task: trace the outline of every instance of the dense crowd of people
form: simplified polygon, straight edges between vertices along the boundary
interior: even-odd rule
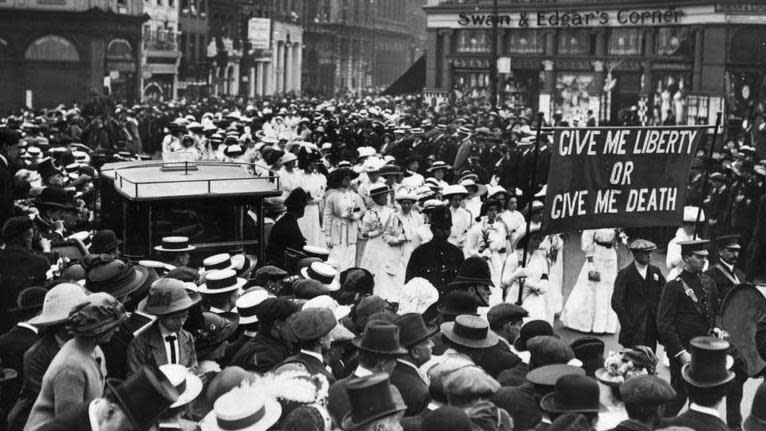
[[[742,387],[749,377],[743,356],[729,341],[720,319],[724,299],[738,287],[762,283],[766,274],[766,166],[749,142],[735,138],[714,146],[710,160],[701,146],[692,165],[683,220],[672,238],[666,231],[607,228],[551,235],[541,231],[552,141],[550,133],[535,134],[538,120],[531,110],[493,109],[486,104],[426,106],[418,96],[328,100],[294,99],[256,101],[210,100],[125,107],[97,97],[84,106],[10,114],[0,127],[0,361],[0,424],[11,430],[368,430],[652,430],[679,426],[696,430],[766,429],[766,387],[758,388],[748,420],[741,419]],[[104,163],[169,158],[173,152],[191,161],[233,162],[257,177],[274,174],[282,196],[265,199],[262,214],[251,210],[249,226],[264,227],[265,255],[258,259],[241,251],[199,256],[194,235],[183,231],[159,238],[147,260],[131,261],[122,255],[123,241],[102,216],[99,173]],[[585,260],[569,294],[564,296],[566,247],[568,241],[578,241]],[[752,342],[766,359],[766,322],[761,322]],[[620,352],[608,352],[598,335],[619,333]],[[64,240],[82,252],[79,259],[63,256],[56,247]],[[558,323],[581,334],[569,344],[557,333]],[[667,249],[665,271],[651,262],[657,248]],[[665,359],[670,367],[670,382],[658,376]],[[566,126],[557,112],[545,125]],[[629,263],[617,259],[620,249],[634,257]],[[725,398],[726,417],[717,413]]]

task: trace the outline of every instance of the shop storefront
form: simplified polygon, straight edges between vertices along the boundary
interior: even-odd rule
[[[498,86],[499,103],[514,108],[530,107],[545,113],[548,119],[559,110],[567,122],[585,122],[590,113],[602,123],[657,124],[676,125],[712,122],[717,111],[724,110],[728,116],[748,116],[766,96],[766,30],[761,29],[766,22],[766,5],[722,2],[687,1],[668,3],[634,1],[614,9],[604,9],[604,2],[559,0],[542,4],[518,3],[501,6],[497,16],[491,15],[489,2],[469,5],[452,2],[426,7],[428,19],[428,61],[425,93],[430,97],[489,98],[492,84]],[[497,57],[511,67],[500,71],[496,84],[490,81],[492,22],[495,18],[498,22]]]

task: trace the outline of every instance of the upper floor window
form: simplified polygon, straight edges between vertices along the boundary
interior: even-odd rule
[[[480,53],[489,52],[490,48],[488,31],[484,30],[459,30],[457,40],[457,52],[467,52]]]

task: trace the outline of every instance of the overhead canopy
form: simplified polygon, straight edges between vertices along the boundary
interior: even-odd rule
[[[422,92],[425,86],[426,74],[426,64],[425,55],[423,55],[403,74],[383,92],[383,95],[395,95],[417,93]]]

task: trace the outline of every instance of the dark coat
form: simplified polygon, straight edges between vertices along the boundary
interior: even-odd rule
[[[427,407],[430,400],[429,388],[420,376],[417,370],[412,366],[405,364],[398,360],[396,366],[390,376],[390,383],[398,389],[407,407],[405,412],[405,416],[411,416],[416,415],[423,411]]]
[[[139,334],[129,343],[127,354],[128,375],[131,375],[145,365],[159,372],[159,366],[169,363],[165,349],[165,342],[162,338],[158,323],[154,323],[150,328]],[[177,333],[179,350],[178,355],[179,355],[178,362],[188,368],[196,369],[198,365],[193,337],[190,333],[182,329]]]
[[[664,345],[669,357],[674,357],[683,350],[690,351],[689,344],[692,338],[706,335],[715,327],[719,327],[718,304],[718,296],[715,283],[710,277],[701,273],[696,275],[683,270],[679,278],[668,282],[661,295],[657,320],[657,325],[660,341]],[[681,279],[685,282],[693,292],[697,299],[696,303],[686,294]]]
[[[690,428],[696,431],[728,431],[729,429],[725,423],[719,418],[706,414],[692,410],[688,410],[675,418],[666,418],[657,429],[669,427],[685,427]]]
[[[738,268],[734,267],[734,273],[730,272],[723,264],[719,263],[710,267],[704,274],[708,275],[715,283],[718,293],[719,304],[723,306],[723,301],[730,290],[737,284],[744,283],[746,280],[746,274]],[[740,283],[735,283],[735,275],[739,282]]]
[[[81,404],[74,409],[64,414],[57,417],[52,421],[42,427],[40,431],[93,431],[90,424],[89,411],[90,401]]]
[[[8,161],[4,156],[0,156],[0,227],[10,218],[14,215],[14,186],[13,181],[14,177],[14,173]]]
[[[300,251],[306,244],[306,239],[302,234],[296,218],[293,214],[288,212],[283,215],[273,226],[268,240],[268,246],[266,250],[266,261],[275,264],[280,267],[284,267],[284,253],[286,248],[289,248]]]
[[[8,421],[8,431],[19,431],[23,430],[29,416],[34,403],[38,396],[41,390],[43,377],[49,366],[61,348],[52,331],[45,335],[24,353],[24,369],[22,386],[18,399],[9,414]]]
[[[254,371],[260,373],[264,373],[269,371],[291,355],[291,351],[284,342],[260,331],[256,336],[242,345],[238,352],[234,353],[231,364],[228,364],[239,366],[249,371]]]
[[[656,320],[661,292],[666,280],[658,267],[650,264],[647,268],[647,278],[643,279],[634,262],[619,271],[616,277],[611,301],[612,307],[618,317],[620,325],[619,343],[625,347],[632,347],[638,345],[643,345],[655,348],[657,341],[657,335]]]
[[[29,328],[22,326],[15,326],[9,331],[0,337],[0,357],[3,367],[11,368],[15,370],[18,374],[17,378],[4,384],[0,393],[0,408],[8,412],[15,402],[21,388],[23,378],[24,364],[24,353],[40,338],[36,332]]]
[[[518,386],[502,388],[490,398],[497,406],[505,409],[513,419],[514,431],[524,431],[532,428],[539,424],[542,418],[542,411],[539,405],[539,397],[534,388],[533,384],[526,382]]]
[[[652,431],[652,429],[647,427],[640,423],[629,419],[623,421],[619,424],[613,429],[610,431]]]
[[[490,375],[494,378],[497,378],[501,372],[513,368],[521,362],[520,358],[509,350],[507,346],[502,342],[498,342],[497,344],[487,349],[474,350],[470,355],[476,365],[480,366]]]
[[[429,281],[439,292],[440,297],[448,293],[448,284],[455,280],[464,259],[464,255],[461,249],[448,242],[446,238],[435,238],[414,249],[406,266],[405,283],[416,277],[420,277]],[[423,313],[423,317],[428,323],[437,317],[436,303]]]
[[[16,307],[16,301],[19,293],[25,288],[37,285],[42,286],[46,279],[46,271],[50,268],[50,264],[44,257],[22,248],[12,246],[5,249],[0,249],[0,333],[5,333],[17,323],[9,311]]]

